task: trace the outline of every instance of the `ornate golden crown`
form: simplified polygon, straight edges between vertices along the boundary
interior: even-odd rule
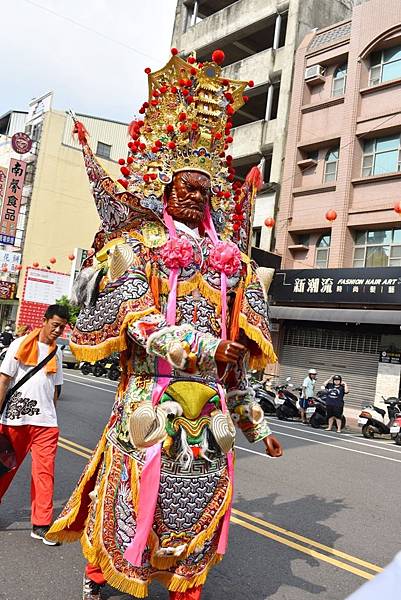
[[[152,73],[149,69],[145,69],[149,82],[149,98],[138,111],[145,117],[132,122],[129,131],[133,141],[129,143],[130,153],[126,162],[121,159],[123,179],[118,180],[130,192],[143,194],[145,185],[145,196],[160,197],[165,185],[170,182],[174,173],[184,170],[195,170],[207,173],[211,178],[213,194],[221,198],[233,178],[231,159],[224,154],[231,142],[232,115],[247,101],[243,94],[248,82],[230,80],[222,77],[220,64],[224,59],[224,53],[218,50],[213,53],[213,62],[199,63],[194,56],[182,60],[173,48],[172,57],[164,68]]]

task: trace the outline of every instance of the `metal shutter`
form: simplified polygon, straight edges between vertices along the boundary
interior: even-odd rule
[[[380,337],[375,335],[360,335],[342,331],[304,328],[298,327],[287,329],[280,359],[280,380],[290,376],[295,385],[301,385],[310,368],[314,368],[318,371],[317,386],[317,391],[325,380],[335,373],[339,374],[347,381],[350,391],[345,401],[348,406],[359,408],[368,401],[373,401],[375,396]]]

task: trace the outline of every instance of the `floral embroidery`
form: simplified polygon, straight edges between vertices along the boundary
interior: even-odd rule
[[[14,420],[15,419],[19,419],[23,416],[27,415],[31,416],[38,415],[40,412],[39,408],[36,408],[38,403],[37,400],[27,398],[23,398],[21,392],[16,392],[11,398],[7,406],[6,413],[6,419]]]

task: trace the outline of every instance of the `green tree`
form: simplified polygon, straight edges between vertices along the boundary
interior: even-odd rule
[[[72,304],[67,295],[63,295],[62,297],[57,300],[56,299],[56,303],[64,306],[69,309],[70,319],[70,325],[75,326],[76,321],[78,317],[80,311],[79,307],[73,304]]]

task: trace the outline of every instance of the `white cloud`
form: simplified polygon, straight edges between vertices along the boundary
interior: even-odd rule
[[[129,122],[147,96],[147,78],[143,71],[146,66],[156,69],[164,65],[168,58],[176,4],[174,0],[14,0],[2,4],[2,33],[0,37],[1,76],[0,115],[11,109],[25,110],[30,99],[52,89],[55,94],[54,107],[61,110],[71,108],[75,111]],[[79,22],[83,27],[68,20]]]

